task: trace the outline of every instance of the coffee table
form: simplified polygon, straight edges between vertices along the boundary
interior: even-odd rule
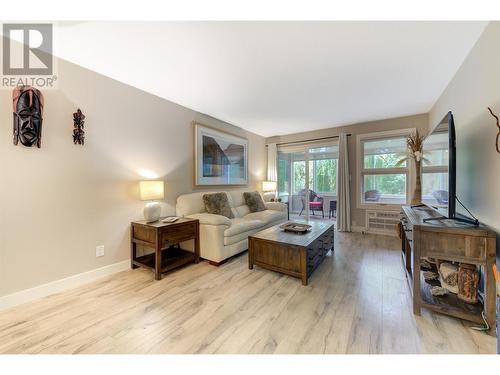
[[[295,221],[297,222],[306,223],[312,226],[310,231],[302,234],[282,231],[279,224],[261,231],[249,237],[249,244],[248,255],[249,269],[253,269],[254,265],[267,269],[289,275],[294,277],[301,278],[303,285],[307,285],[308,279],[314,271],[322,262],[329,251],[334,249],[334,223],[326,220],[316,220],[312,221]]]

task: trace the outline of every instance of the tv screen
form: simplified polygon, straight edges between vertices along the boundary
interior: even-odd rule
[[[435,207],[445,216],[449,218],[455,218],[456,174],[455,130],[453,116],[449,111],[441,121],[425,139],[423,145],[424,161],[422,171],[422,194],[423,202],[427,204]]]

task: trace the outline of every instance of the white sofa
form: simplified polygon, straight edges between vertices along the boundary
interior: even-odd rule
[[[248,236],[268,227],[278,224],[287,220],[287,208],[286,204],[275,202],[265,202],[266,207],[265,211],[251,213],[244,200],[243,192],[250,190],[226,191],[234,218],[230,219],[221,215],[210,214],[206,212],[202,195],[216,192],[198,192],[179,196],[176,205],[176,216],[194,218],[200,220],[200,256],[217,265],[232,256],[248,249]]]

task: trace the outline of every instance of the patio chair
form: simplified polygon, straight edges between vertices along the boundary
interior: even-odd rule
[[[315,211],[321,211],[322,215],[323,219],[324,217],[324,210],[323,206],[324,202],[324,198],[317,195],[317,193],[309,189],[309,210],[313,212],[313,215],[315,215]],[[306,198],[306,189],[302,189],[298,194],[300,196],[302,204],[302,208],[299,214],[299,216],[301,215],[305,208],[306,202],[305,204]]]
[[[336,218],[337,214],[337,201],[335,200],[331,200],[329,203],[329,219],[333,217]]]
[[[449,195],[448,191],[441,190],[437,190],[432,193],[433,196],[439,204],[446,205],[448,205]]]
[[[377,190],[369,190],[364,193],[364,200],[368,202],[377,202],[379,201],[381,197],[381,193]]]

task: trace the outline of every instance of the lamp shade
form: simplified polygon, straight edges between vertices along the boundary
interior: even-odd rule
[[[263,181],[262,184],[262,190],[265,191],[275,191],[277,187],[277,183],[274,181]]]
[[[151,200],[159,200],[164,199],[164,181],[140,181],[139,185],[140,189],[140,197],[142,201]]]

